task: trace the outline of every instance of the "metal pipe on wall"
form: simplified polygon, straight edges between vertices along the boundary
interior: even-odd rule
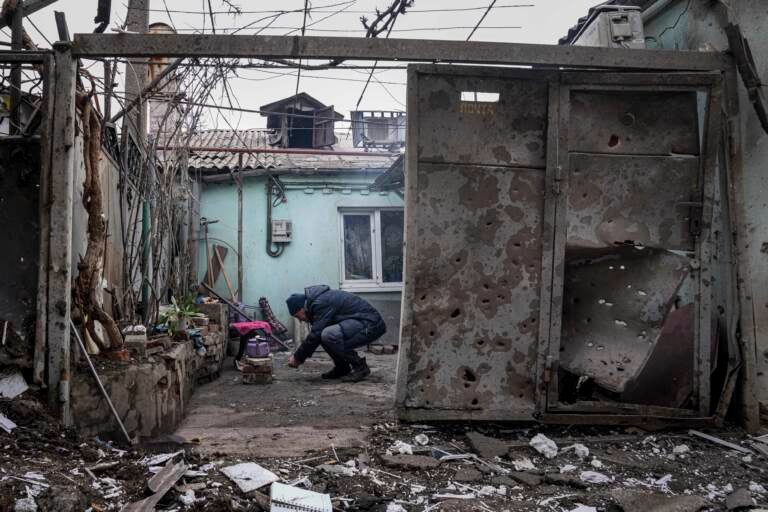
[[[238,200],[238,215],[237,238],[237,297],[240,302],[244,302],[243,293],[243,252],[242,248],[243,244],[243,184],[240,175],[243,165],[243,154],[241,153],[238,158],[238,171],[236,177]]]

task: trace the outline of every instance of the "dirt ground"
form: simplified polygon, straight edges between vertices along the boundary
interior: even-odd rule
[[[256,463],[273,472],[282,482],[330,495],[335,511],[406,512],[456,511],[629,512],[694,512],[704,510],[760,510],[768,504],[768,440],[733,428],[706,431],[733,445],[729,449],[684,431],[645,432],[635,428],[560,427],[478,424],[425,425],[397,423],[391,413],[395,356],[369,356],[375,374],[370,381],[353,385],[325,382],[318,378],[329,362],[317,357],[299,371],[286,368],[277,357],[274,384],[267,386],[243,386],[235,370],[227,370],[219,380],[201,387],[189,405],[189,416],[178,432],[185,436],[172,436],[141,447],[120,447],[95,439],[84,439],[60,427],[45,411],[32,390],[13,400],[0,400],[0,411],[19,425],[9,434],[0,429],[0,512],[56,511],[65,512],[124,510],[126,505],[151,496],[148,483],[153,474],[183,464],[186,470],[162,496],[154,509],[166,511],[269,511],[269,485],[244,494],[221,470],[241,462]],[[538,442],[550,445],[548,455]]]
[[[325,352],[319,351],[299,369],[289,368],[286,363],[289,353],[274,353],[273,383],[265,385],[242,385],[240,373],[233,367],[231,358],[227,360],[221,378],[198,389],[187,408],[187,416],[177,431],[178,435],[195,440],[201,453],[214,454],[277,456],[300,456],[309,451],[341,447],[364,446],[370,425],[394,420],[393,413],[396,355],[383,355],[365,354],[373,375],[363,382],[352,384],[324,380],[319,376],[333,366]]]

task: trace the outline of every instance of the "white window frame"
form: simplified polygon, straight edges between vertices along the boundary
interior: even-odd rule
[[[340,289],[357,292],[402,292],[403,282],[391,283],[383,282],[382,257],[383,253],[381,235],[381,211],[403,211],[403,207],[367,207],[353,208],[345,207],[338,210],[339,227],[340,259],[339,276]],[[344,215],[365,215],[367,214],[371,220],[372,259],[373,279],[361,280],[346,280],[344,225]]]

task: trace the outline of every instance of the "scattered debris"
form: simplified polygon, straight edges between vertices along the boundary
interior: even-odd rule
[[[343,465],[333,464],[324,464],[316,467],[316,469],[323,471],[331,475],[351,477],[357,474],[357,469]]]
[[[191,489],[188,489],[180,495],[179,500],[182,504],[188,507],[193,505],[196,501],[195,491]]]
[[[14,512],[37,512],[38,508],[34,496],[29,488],[27,486],[26,491],[26,497],[24,498],[17,499],[14,505]]]
[[[558,452],[558,448],[555,442],[542,434],[538,434],[530,440],[529,444],[538,452],[548,459],[551,459],[557,456]]]
[[[523,472],[510,472],[509,477],[520,483],[524,484],[530,487],[534,487],[540,485],[543,481],[543,477],[539,475],[533,473]]]
[[[602,484],[611,482],[613,479],[606,475],[605,474],[593,471],[584,471],[580,473],[580,479],[584,482],[594,484]]]
[[[499,457],[506,454],[509,448],[508,444],[497,439],[475,432],[468,432],[466,436],[474,452],[475,452],[483,458],[492,460],[496,457]]]
[[[243,463],[226,467],[221,469],[221,472],[234,482],[240,489],[243,493],[248,493],[280,480],[278,476],[270,471],[255,463]]]
[[[166,466],[149,481],[148,487],[154,494],[140,501],[132,503],[123,509],[123,512],[145,512],[153,511],[159,502],[183,475],[186,471],[187,467],[185,463],[181,462],[174,464],[170,459]]]
[[[326,494],[322,494],[278,483],[273,483],[270,490],[270,495],[271,503],[270,512],[288,512],[292,511],[301,512],[333,512],[330,496]]]
[[[20,371],[15,371],[15,372],[0,374],[0,398],[4,398],[13,399],[25,392],[29,388],[25,380]]]
[[[736,510],[746,508],[751,508],[754,504],[749,490],[745,488],[739,488],[726,497],[726,506],[727,510]]]
[[[458,482],[476,482],[482,480],[483,473],[473,467],[463,466],[456,470],[456,472],[454,476],[454,480]]]
[[[573,450],[576,456],[580,459],[584,459],[588,457],[590,453],[589,449],[584,445],[580,443],[578,443],[565,447],[560,451],[565,452]]]
[[[425,446],[429,444],[429,438],[427,435],[423,434],[417,434],[414,439],[415,443],[421,446]]]
[[[530,459],[526,457],[516,459],[511,462],[516,471],[536,471],[537,469],[536,467]]]
[[[593,507],[586,506],[579,504],[576,508],[569,511],[570,512],[597,512],[597,508]]]
[[[13,429],[18,426],[12,421],[0,412],[0,427],[7,433],[12,433]]]
[[[682,445],[678,445],[673,448],[673,454],[679,455],[684,454],[690,452],[690,448],[685,444],[680,444]]]
[[[440,465],[440,461],[433,459],[435,458],[418,455],[383,455],[381,458],[384,465],[393,468],[418,470],[431,469],[438,467]]]
[[[393,453],[405,454],[409,455],[413,455],[413,446],[407,443],[398,440],[390,447],[390,451]]]
[[[697,512],[707,506],[707,501],[701,497],[697,496],[667,496],[660,494],[620,489],[612,491],[611,495],[623,512]]]

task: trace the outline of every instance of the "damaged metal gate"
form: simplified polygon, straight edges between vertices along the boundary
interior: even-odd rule
[[[710,231],[713,195],[712,182],[719,137],[720,73],[669,74],[538,71],[446,66],[413,66],[409,72],[409,121],[406,185],[406,275],[397,397],[398,412],[405,419],[549,420],[566,422],[575,413],[608,414],[695,417],[709,416],[713,321],[711,312]]]

